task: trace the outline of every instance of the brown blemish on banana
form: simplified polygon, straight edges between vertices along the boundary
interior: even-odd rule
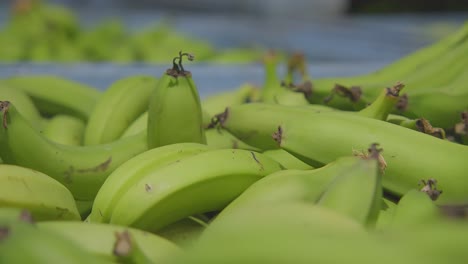
[[[436,183],[437,185],[437,180],[432,178],[427,180],[420,180],[420,184],[419,182],[418,185],[423,184],[423,186],[420,191],[424,192],[432,199],[430,200],[436,201],[441,194],[442,194],[442,190],[437,190]]]
[[[68,170],[64,172],[64,179],[66,183],[70,184],[73,182],[72,177],[77,173],[79,174],[84,173],[97,172],[101,171],[103,172],[107,170],[112,161],[112,157],[109,157],[108,159],[94,167],[91,168],[77,169],[76,170],[74,166],[70,166]]]
[[[461,114],[461,122],[456,124],[454,128],[455,133],[461,135],[468,135],[468,111],[463,111]]]
[[[283,134],[283,130],[281,126],[278,126],[278,127],[277,131],[272,134],[272,138],[276,141],[278,145],[281,145]]]
[[[433,128],[429,121],[423,118],[421,118],[416,120],[416,126],[417,130],[421,132],[441,139],[445,139],[446,137],[445,131],[441,128]]]
[[[455,205],[439,205],[439,208],[443,215],[444,215],[450,218],[461,219],[468,219],[468,204],[463,204],[457,205],[459,204]]]
[[[408,95],[405,93],[399,97],[398,101],[395,106],[395,107],[398,111],[405,112],[408,106]]]
[[[229,115],[229,107],[226,107],[224,111],[224,112],[214,115],[211,119],[210,125],[209,123],[207,127],[208,128],[214,128],[218,126],[223,127],[224,124]]]
[[[378,148],[379,144],[377,143],[372,143],[368,149],[367,148],[367,152],[355,150],[352,151],[354,156],[357,156],[363,159],[374,159],[378,161],[379,167],[382,173],[385,173],[385,170],[387,166],[387,164],[382,154],[383,150],[382,148]]]
[[[153,188],[152,187],[150,184],[145,184],[145,191],[147,192],[151,192]]]
[[[362,91],[361,87],[357,86],[352,86],[349,88],[339,84],[335,84],[335,86],[332,90],[330,94],[330,95],[325,98],[324,99],[324,103],[328,103],[333,99],[334,95],[337,95],[350,99],[350,101],[354,103],[359,101],[362,95]]]
[[[19,220],[20,220],[27,223],[33,224],[35,222],[33,217],[30,211],[25,209],[23,210],[22,210],[19,216]]]
[[[400,92],[405,86],[403,83],[399,82],[398,81],[395,85],[389,88],[386,88],[386,94],[387,96],[391,96],[398,97]]]
[[[9,228],[5,226],[0,226],[0,241],[4,240],[5,239],[9,236],[10,232],[10,228]]]
[[[256,157],[254,152],[251,152],[253,159],[259,164],[261,168],[259,169],[264,170],[263,164],[261,164],[261,162],[256,158],[258,157]]]
[[[7,114],[9,109],[10,103],[9,101],[0,101],[0,110],[3,114],[2,113],[3,120],[2,122],[4,129],[7,129]]]
[[[130,233],[126,230],[122,232],[116,232],[115,234],[116,240],[114,244],[113,251],[114,256],[124,257],[129,255],[132,249],[132,243],[130,235]]]
[[[232,148],[234,149],[238,149],[238,141],[236,140],[232,140]]]

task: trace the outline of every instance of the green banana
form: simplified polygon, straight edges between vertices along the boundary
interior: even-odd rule
[[[116,232],[116,240],[114,244],[113,253],[116,256],[119,263],[127,264],[140,263],[154,263],[145,253],[140,247],[136,241],[132,238],[131,234],[127,231],[122,232]]]
[[[243,149],[248,150],[259,151],[259,149],[251,146],[243,142],[225,130],[220,128],[205,129],[206,143],[207,145],[213,148],[217,148],[221,149],[225,148],[230,149]]]
[[[100,91],[87,85],[52,75],[29,75],[25,76],[12,76],[1,81],[10,86],[22,90],[31,97],[34,103],[41,113],[45,115],[63,114],[67,114],[78,117],[86,121],[89,117],[101,93]]]
[[[110,223],[131,226],[147,230],[156,231],[178,220],[194,214],[214,211],[221,209],[243,192],[250,185],[261,178],[269,174],[282,169],[278,163],[260,153],[238,149],[222,149],[204,152],[194,156],[181,159],[177,162],[157,170],[148,172],[139,179],[119,200],[113,211]],[[182,201],[193,201],[188,203]]]
[[[57,143],[67,145],[78,146],[82,145],[83,141],[83,137],[85,129],[85,125],[84,121],[76,117],[68,115],[63,115],[59,114],[54,116],[49,119],[43,129],[43,135],[50,140]]]
[[[60,235],[74,242],[80,247],[93,254],[102,258],[114,261],[118,259],[113,254],[113,250],[116,240],[116,233],[128,232],[131,236],[134,243],[137,243],[143,253],[154,263],[163,263],[164,259],[171,255],[181,253],[180,248],[173,243],[164,238],[141,230],[125,227],[107,224],[75,222],[50,221],[37,223],[37,229],[43,231]]]
[[[109,175],[104,183],[99,190],[95,198],[92,210],[89,219],[92,222],[109,222],[113,211],[119,201],[131,187],[144,178],[146,175],[175,162],[178,162],[181,158],[188,157],[210,150],[208,146],[196,143],[178,143],[160,147],[146,151],[132,158],[125,162]]]
[[[286,106],[270,106],[248,104],[237,106],[232,106],[223,117],[222,126],[248,144],[263,149],[267,146],[275,146],[271,141],[276,141],[280,147],[312,166],[321,166],[349,153],[350,150],[366,149],[370,143],[378,143],[385,149],[384,158],[388,164],[383,179],[383,185],[385,190],[400,196],[418,184],[420,177],[433,178],[439,181],[440,188],[446,192],[437,202],[442,203],[465,203],[468,199],[461,183],[465,181],[464,172],[468,169],[467,164],[464,160],[468,159],[468,149],[464,146],[443,140],[383,121],[337,112],[310,113],[294,111],[288,111]],[[439,162],[443,163],[444,167],[438,166]],[[257,111],[248,111],[255,108]]]
[[[257,88],[252,84],[246,83],[235,89],[217,93],[208,96],[201,101],[202,107],[207,113],[211,116],[223,111],[228,106],[246,103],[253,101],[256,97],[255,94],[259,92]]]
[[[189,54],[180,52],[178,57],[174,58],[172,69],[168,69],[161,78],[150,97],[147,129],[148,147],[153,148],[170,144],[184,142],[206,143],[206,139],[202,119],[202,111],[199,94],[190,72],[184,70],[182,63],[182,58],[186,56],[193,61],[193,56]],[[179,64],[174,63],[178,58]]]
[[[336,211],[347,215],[366,226],[373,228],[377,219],[379,212],[381,209],[382,198],[381,171],[378,163],[379,153],[374,144],[369,150],[370,159],[364,160],[358,163],[345,174],[337,176],[326,188],[317,203],[319,205],[330,208]]]
[[[311,99],[311,103],[322,103],[336,83],[347,86],[357,85],[366,87],[370,84],[375,87],[389,86],[389,82],[394,82],[397,80],[402,80],[410,87],[412,87],[411,83],[406,80],[405,76],[411,76],[414,72],[419,71],[428,65],[436,64],[440,58],[443,58],[455,48],[466,42],[468,34],[468,23],[466,23],[455,33],[435,43],[422,48],[417,51],[399,59],[392,63],[376,71],[366,74],[348,77],[330,77],[319,79],[313,81],[314,91],[314,95]],[[372,92],[372,88],[366,88],[365,93]],[[345,105],[334,104],[335,107],[342,107]],[[437,73],[437,77],[441,73]],[[426,75],[425,78],[430,75]]]
[[[0,207],[9,207],[26,209],[30,210],[34,218],[39,221],[63,219],[66,220],[81,220],[72,195],[67,188],[47,175],[37,171],[14,165],[0,164],[0,185],[2,189],[0,196]]]
[[[292,155],[286,151],[281,149],[275,149],[273,150],[267,150],[263,152],[263,154],[275,160],[279,163],[285,168],[287,169],[302,170],[308,170],[313,169],[313,167],[296,158],[296,157]]]
[[[392,220],[390,224],[391,228],[397,228],[414,226],[427,225],[431,225],[436,224],[442,220],[442,215],[440,210],[437,205],[433,202],[427,194],[421,191],[416,189],[410,190],[402,196],[394,210]]]
[[[147,126],[148,118],[148,112],[146,111],[138,117],[126,128],[121,137],[122,138],[134,135],[139,133],[142,131],[146,130]]]
[[[394,87],[383,89],[380,95],[376,101],[367,107],[360,111],[355,112],[349,111],[341,111],[325,106],[311,104],[306,106],[285,106],[267,103],[253,103],[240,105],[236,105],[230,108],[226,108],[225,112],[218,114],[213,117],[211,127],[215,127],[218,122],[223,127],[242,141],[248,144],[263,150],[277,149],[278,145],[271,140],[271,132],[277,129],[278,124],[272,123],[270,119],[273,114],[275,120],[279,120],[279,123],[303,114],[309,114],[329,112],[338,112],[344,114],[351,114],[371,118],[385,120],[391,110],[392,106],[396,104],[399,97],[399,91],[404,87],[398,82]],[[258,118],[252,119],[250,116],[253,111]],[[231,108],[235,109],[235,113],[233,116]]]
[[[121,138],[137,134],[142,131],[147,129],[148,117],[148,112],[144,112],[144,113],[140,115],[137,119],[135,119],[133,123],[128,126],[122,135]],[[207,112],[202,109],[202,117],[203,127],[206,128],[210,126],[211,122],[211,117]]]
[[[41,128],[41,116],[38,110],[29,96],[23,91],[19,89],[13,88],[6,84],[0,83],[0,101],[10,101],[17,106],[18,110],[34,127]]]
[[[80,215],[82,220],[86,220],[89,215],[92,209],[93,203],[95,201],[91,200],[75,200],[76,206]]]
[[[252,206],[258,204],[277,204],[286,202],[297,201],[307,202],[312,204],[317,202],[328,186],[334,179],[347,174],[352,170],[362,164],[361,158],[353,156],[340,158],[320,168],[309,170],[288,169],[276,172],[269,175],[254,183],[237,198],[221,211],[213,222],[219,221],[233,212],[241,210],[245,207]]]
[[[0,241],[2,246],[0,248],[0,263],[36,263],[40,264],[44,263],[88,263],[92,264],[96,263],[111,263],[111,262],[97,257],[88,252],[74,242],[58,234],[41,229],[32,223],[20,220],[13,222],[10,221],[6,222],[0,221],[0,228],[1,232]]]
[[[156,234],[169,240],[173,242],[179,246],[183,248],[189,248],[195,244],[198,238],[203,232],[208,225],[196,217],[188,217],[167,226],[156,232]]]
[[[133,75],[135,76],[126,77],[118,80],[108,87],[96,103],[90,115],[85,129],[84,140],[84,145],[94,145],[108,143],[113,141],[119,138],[130,124],[148,109],[149,97],[151,93],[157,85],[157,79],[151,76],[141,75]]]
[[[3,126],[0,127],[0,142],[2,146],[0,150],[0,155],[5,163],[19,165],[39,171],[48,175],[66,186],[77,200],[89,201],[93,199],[108,175],[125,161],[147,149],[145,132],[112,143],[94,146],[67,146],[52,142],[33,129],[12,104],[7,101],[0,101],[0,107]]]
[[[274,52],[267,53],[264,58],[265,75],[265,79],[263,87],[261,91],[260,100],[267,103],[275,103],[283,105],[308,105],[309,103],[304,94],[304,93],[295,92],[291,90],[292,80],[288,80],[282,84],[278,77],[277,70],[278,63],[280,60]],[[295,69],[290,69],[291,72]]]

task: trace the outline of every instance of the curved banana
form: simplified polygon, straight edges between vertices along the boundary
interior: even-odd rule
[[[13,222],[10,221],[6,223],[0,221],[0,228],[1,232],[0,241],[2,246],[0,248],[0,263],[35,263],[39,264],[54,263],[88,263],[92,264],[105,263],[112,263],[109,261],[98,257],[87,251],[76,243],[59,234],[38,228],[32,223],[20,220]]]
[[[10,207],[26,209],[30,210],[34,218],[39,221],[46,220],[66,219],[67,220],[81,220],[72,195],[67,188],[49,176],[37,171],[14,165],[0,164],[0,188],[2,189],[0,193],[0,207]]]
[[[116,241],[116,233],[128,232],[133,240],[140,248],[145,255],[154,263],[164,263],[163,260],[169,256],[177,254],[181,252],[180,248],[166,239],[151,233],[136,229],[108,224],[74,222],[52,221],[43,222],[37,223],[37,228],[42,231],[46,231],[52,233],[62,236],[72,241],[87,251],[102,258],[115,261],[117,258],[113,254],[114,245]]]
[[[318,201],[317,204],[347,215],[366,226],[373,228],[377,219],[380,209],[381,211],[382,195],[381,174],[380,167],[378,163],[378,157],[379,153],[374,148],[371,159],[362,160],[352,167],[345,173],[334,178],[332,182],[328,185]]]
[[[183,142],[206,143],[206,138],[204,132],[202,111],[199,94],[190,72],[184,70],[182,66],[182,60],[183,56],[188,56],[189,60],[193,60],[193,56],[189,54],[180,52],[178,57],[174,58],[173,68],[167,70],[161,78],[150,97],[147,131],[148,137],[148,147],[153,148],[170,144]],[[178,58],[179,64],[174,63]]]
[[[468,157],[468,150],[465,146],[446,141],[383,121],[363,117],[353,114],[337,112],[307,113],[294,110],[288,111],[287,107],[267,105],[253,106],[253,103],[239,106],[232,106],[223,117],[222,126],[245,142],[261,149],[274,145],[273,141],[277,142],[279,146],[310,165],[316,167],[329,163],[339,157],[349,155],[349,151],[365,149],[372,143],[379,143],[384,150],[383,156],[388,164],[383,181],[384,189],[398,195],[402,195],[416,186],[422,177],[438,179],[440,188],[446,192],[437,202],[444,203],[463,203],[468,201],[468,196],[461,183],[468,181],[464,175],[468,165],[465,161]],[[440,161],[445,166],[438,166]]]
[[[113,172],[109,176],[99,190],[94,200],[93,208],[89,217],[89,221],[94,222],[109,222],[114,208],[118,202],[132,186],[141,180],[148,174],[172,163],[177,162],[182,158],[192,156],[210,150],[208,146],[196,143],[179,143],[160,147],[146,151],[130,159],[122,164]]]
[[[147,149],[145,132],[112,143],[94,146],[67,146],[52,142],[33,129],[12,104],[7,101],[1,101],[1,122],[5,125],[0,127],[0,155],[5,163],[18,165],[36,170],[46,174],[63,184],[71,191],[75,199],[89,201],[93,199],[108,175],[125,161]]]
[[[17,106],[18,110],[34,127],[41,128],[41,116],[38,110],[34,104],[31,98],[23,91],[19,89],[11,87],[8,85],[0,82],[0,101],[10,101]]]
[[[12,77],[2,80],[12,87],[22,90],[31,97],[34,103],[41,113],[45,115],[64,114],[72,115],[80,118],[86,121],[90,115],[97,101],[101,94],[99,90],[84,84],[52,75],[23,75]]]
[[[151,93],[155,88],[157,84],[157,79],[151,76],[141,75],[135,75],[117,80],[107,88],[97,102],[90,115],[85,129],[84,140],[84,145],[94,145],[108,143],[113,141],[121,136],[129,125],[143,113],[148,109],[149,97]]]
[[[359,157],[350,156],[340,158],[320,168],[308,170],[287,169],[273,173],[261,179],[253,184],[218,214],[213,223],[220,221],[234,212],[241,210],[245,207],[254,206],[258,204],[277,204],[294,201],[300,201],[307,202],[312,204],[317,202],[330,184],[335,178],[348,174],[354,167],[359,167],[362,162]]]
[[[435,224],[441,221],[442,217],[441,211],[437,206],[430,198],[426,193],[416,189],[410,190],[402,196],[394,210],[393,215],[390,226],[391,228],[412,227],[410,226],[431,225]]]
[[[52,141],[61,144],[74,146],[78,146],[82,145],[84,132],[85,130],[85,125],[84,121],[76,117],[68,115],[63,115],[59,114],[54,116],[50,118],[44,126],[42,135]]]
[[[221,209],[243,192],[246,188],[256,181],[269,174],[282,169],[278,163],[260,153],[238,149],[223,149],[204,152],[194,156],[181,159],[180,161],[169,165],[155,171],[150,171],[140,176],[140,180],[131,187],[119,200],[113,211],[110,223],[131,226],[142,229],[156,231],[176,221],[195,214],[213,211]]]

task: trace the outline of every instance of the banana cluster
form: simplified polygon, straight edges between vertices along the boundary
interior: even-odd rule
[[[177,30],[167,19],[155,24],[150,24],[138,30],[127,28],[122,21],[117,18],[110,17],[100,21],[91,26],[81,24],[73,10],[61,5],[45,0],[14,0],[8,13],[8,18],[4,27],[0,29],[0,42],[3,46],[0,50],[0,62],[43,62],[66,63],[95,62],[109,62],[123,64],[138,62],[151,63],[164,63],[170,60],[180,47],[190,47],[197,55],[198,60],[216,63],[251,63],[261,58],[262,48],[254,47],[218,49],[210,42],[190,36]]]
[[[449,47],[455,52],[468,43],[463,40],[466,25],[459,33],[402,59],[370,75],[335,79],[339,83],[321,100],[321,86],[327,79],[313,80],[307,73],[304,56],[296,55],[289,57],[286,75],[282,78],[275,73],[280,60],[274,52],[265,55],[265,83],[260,87],[247,83],[236,89],[201,100],[192,73],[184,68],[183,59],[194,60],[194,54],[181,52],[172,60],[172,67],[156,76],[134,75],[117,80],[104,91],[52,75],[12,76],[0,82],[0,263],[285,263],[466,263],[468,256],[465,246],[468,242],[468,147],[466,141],[468,115],[466,101],[447,104],[440,112],[445,94],[461,101],[468,92],[462,81],[466,76],[466,69],[458,68],[460,57],[438,70],[451,70],[453,79],[446,77],[446,84],[431,73],[429,60],[449,60],[443,51]],[[439,88],[414,87],[415,81],[399,81],[401,76],[433,79],[440,83]],[[375,84],[374,97],[365,89],[347,85],[344,80]],[[436,102],[418,105],[413,98],[441,98]],[[433,123],[432,115],[409,115],[404,106],[414,113],[437,113]]]

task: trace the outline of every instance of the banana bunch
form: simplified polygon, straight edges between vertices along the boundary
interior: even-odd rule
[[[398,81],[403,82],[407,87],[405,94],[392,113],[406,116],[413,119],[424,118],[428,120],[434,125],[443,129],[451,130],[458,121],[460,113],[468,108],[468,91],[466,87],[468,62],[464,58],[468,57],[468,43],[467,39],[468,29],[468,23],[465,23],[457,32],[433,44],[421,49],[369,74],[347,77],[334,76],[326,78],[310,79],[313,87],[312,96],[307,97],[312,104],[325,104],[343,110],[359,110],[363,108],[377,97],[381,88],[389,86]]]
[[[0,51],[0,62],[43,62],[66,63],[97,62],[110,62],[120,64],[126,64],[138,62],[149,63],[164,63],[170,60],[173,54],[179,51],[180,47],[189,47],[197,56],[199,60],[222,64],[231,63],[250,63],[260,60],[263,51],[262,47],[249,46],[226,49],[217,49],[209,42],[178,31],[165,19],[160,23],[144,25],[143,29],[137,30],[127,28],[122,20],[110,17],[102,19],[91,26],[81,24],[73,9],[45,0],[14,0],[8,13],[8,19],[5,24],[0,30],[0,42],[4,45]]]

